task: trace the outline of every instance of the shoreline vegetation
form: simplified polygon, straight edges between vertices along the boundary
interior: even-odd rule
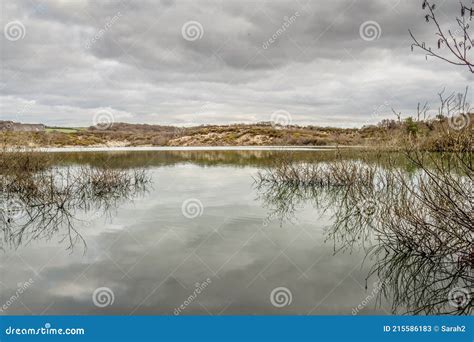
[[[117,123],[100,124],[86,128],[62,127],[46,127],[38,131],[24,131],[9,129],[7,124],[0,132],[0,140],[3,147],[53,148],[64,147],[154,147],[162,146],[175,147],[220,146],[342,146],[378,147],[383,146],[387,149],[396,150],[411,145],[416,145],[423,150],[432,151],[472,151],[471,138],[474,113],[449,116],[439,115],[434,119],[415,119],[411,117],[396,120],[384,119],[376,125],[363,126],[362,128],[340,128],[290,125],[284,126],[265,122],[253,124],[211,125],[191,127],[181,127],[141,124]]]
[[[392,314],[443,314],[466,315],[472,314],[474,307],[473,271],[474,267],[473,220],[473,166],[472,153],[434,153],[412,150],[404,153],[405,161],[411,164],[411,171],[403,169],[390,153],[380,154],[378,161],[368,155],[357,160],[349,160],[342,158],[326,163],[308,163],[290,160],[276,160],[274,165],[259,172],[255,178],[255,185],[266,208],[270,210],[268,220],[290,221],[296,217],[296,212],[308,202],[321,211],[332,213],[332,223],[327,230],[327,241],[333,242],[335,254],[360,248],[366,250],[366,260],[370,260],[372,267],[365,281],[374,276],[380,285],[379,300],[383,297],[392,299]]]

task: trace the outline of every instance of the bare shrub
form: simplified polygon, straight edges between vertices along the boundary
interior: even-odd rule
[[[328,233],[328,238],[334,241],[336,251],[362,246],[374,264],[368,278],[376,274],[382,281],[382,293],[391,298],[394,312],[402,311],[419,314],[470,314],[474,309],[473,301],[474,239],[473,177],[472,152],[433,154],[414,148],[405,151],[403,155],[409,167],[402,169],[393,154],[375,164],[372,160],[341,160],[325,164],[292,164],[287,159],[274,168],[259,173],[256,178],[256,185],[266,205],[272,208],[271,216],[283,219],[291,217],[301,204],[309,200],[320,209],[334,211],[332,226]],[[467,290],[471,300],[461,307],[454,307],[448,304],[450,291],[457,287]]]
[[[81,241],[86,245],[80,233],[75,227],[77,222],[76,216],[79,211],[107,214],[123,202],[128,201],[145,192],[150,181],[146,170],[140,169],[125,170],[102,167],[77,167],[52,165],[46,162],[45,155],[26,152],[5,152],[0,155],[0,163],[3,167],[0,176],[1,193],[0,224],[4,237],[4,243],[15,248],[25,243],[38,239],[49,239],[57,235],[63,235],[62,241],[68,241],[68,249],[72,249],[77,242]]]

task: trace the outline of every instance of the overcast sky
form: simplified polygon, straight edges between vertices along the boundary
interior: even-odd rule
[[[423,52],[410,49],[409,27],[419,37],[435,43],[432,26],[424,22],[421,0],[394,0],[390,1],[362,0],[214,1],[138,0],[89,1],[69,0],[44,1],[22,0],[2,0],[1,71],[0,91],[1,111],[0,119],[27,122],[41,122],[51,125],[90,126],[99,113],[110,113],[116,121],[184,125],[270,121],[274,112],[289,115],[292,123],[352,127],[375,122],[391,115],[391,107],[410,115],[419,102],[430,102],[436,107],[437,93],[445,87],[457,92],[473,82],[474,78],[465,68],[453,66],[434,59],[425,60]],[[441,22],[452,23],[459,10],[459,2],[439,0],[437,12]]]

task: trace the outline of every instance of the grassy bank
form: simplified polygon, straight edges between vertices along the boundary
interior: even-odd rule
[[[107,127],[71,128],[53,127],[40,132],[24,132],[4,131],[0,133],[0,140],[4,146],[57,147],[73,147],[82,146],[86,147],[113,146],[259,146],[268,145],[313,146],[335,145],[352,146],[384,146],[395,148],[402,146],[408,141],[419,145],[428,150],[436,151],[471,148],[470,139],[474,114],[468,114],[455,119],[443,117],[432,120],[414,120],[410,118],[398,121],[392,120],[384,120],[378,124],[357,129],[308,126],[276,126],[266,123],[248,125],[244,124],[224,125],[210,125],[186,128],[169,126],[117,123]]]

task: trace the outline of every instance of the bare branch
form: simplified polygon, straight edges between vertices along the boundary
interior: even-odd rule
[[[459,28],[455,31],[447,30],[442,29],[435,12],[436,5],[427,0],[424,0],[421,8],[427,12],[424,17],[426,22],[433,23],[436,28],[437,44],[437,52],[423,41],[419,41],[409,29],[409,33],[414,43],[411,46],[412,50],[418,48],[425,52],[426,57],[434,57],[454,65],[462,66],[466,66],[471,73],[474,73],[474,60],[471,54],[474,46],[474,42],[470,31],[471,27],[466,19],[468,13],[471,22],[474,10],[461,3],[461,17],[456,17],[456,23]]]

